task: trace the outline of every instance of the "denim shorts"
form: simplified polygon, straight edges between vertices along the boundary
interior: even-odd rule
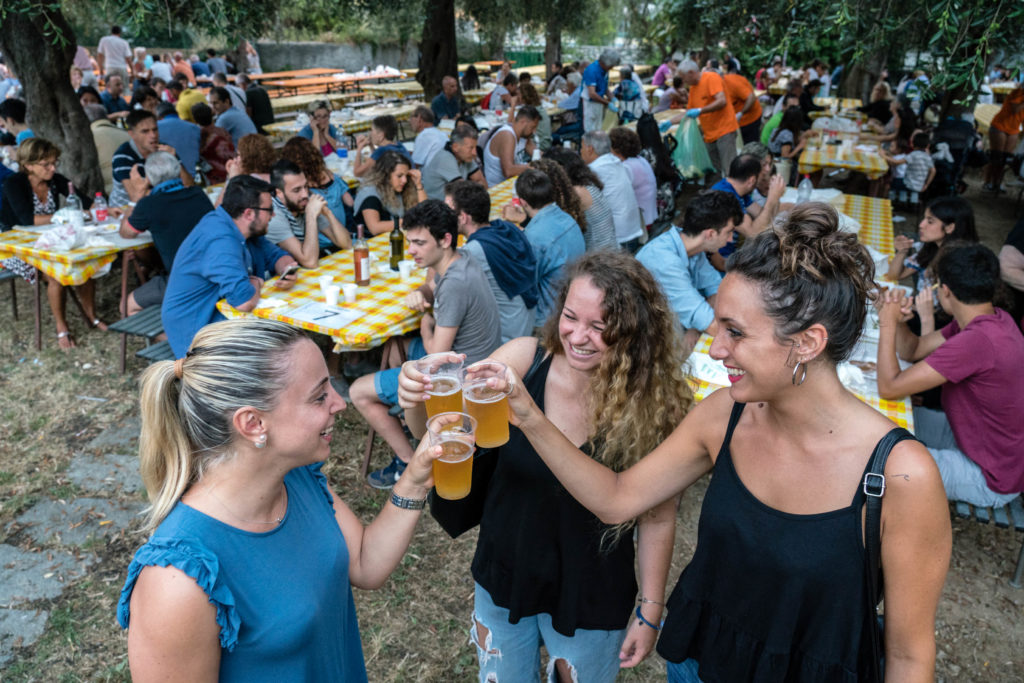
[[[374,372],[374,385],[375,391],[380,401],[388,405],[396,405],[398,401],[397,391],[398,387],[398,380],[401,370],[401,366]],[[407,360],[415,360],[427,355],[421,337],[415,337],[410,342],[407,352]]]
[[[540,666],[540,645],[544,644],[550,657],[546,676],[548,683],[557,683],[555,661],[561,659],[568,663],[573,674],[573,681],[589,683],[613,683],[620,670],[619,653],[626,634],[626,629],[608,631],[577,629],[571,638],[554,631],[550,614],[541,614],[521,618],[517,624],[510,624],[508,610],[494,604],[487,590],[475,583],[473,623],[470,632],[470,642],[477,645],[480,682],[496,681],[500,683],[537,683]],[[482,648],[477,636],[477,622],[489,630]]]
[[[698,675],[698,664],[697,660],[691,658],[680,663],[670,662],[666,662],[667,683],[703,683]]]

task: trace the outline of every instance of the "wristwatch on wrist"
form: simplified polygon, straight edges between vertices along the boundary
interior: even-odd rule
[[[412,510],[421,510],[425,508],[426,502],[426,498],[420,499],[413,499],[400,496],[393,491],[391,492],[390,502],[398,508]]]

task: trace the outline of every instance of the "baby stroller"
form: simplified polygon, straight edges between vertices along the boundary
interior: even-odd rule
[[[666,144],[666,139],[674,148],[675,138],[670,135],[663,139],[656,118],[647,111],[639,116],[636,128],[643,149],[642,154],[652,166],[657,183],[657,199],[658,215],[652,225],[649,237],[653,238],[662,232],[670,223],[675,214],[675,197],[684,185],[684,181],[672,161],[670,148]]]

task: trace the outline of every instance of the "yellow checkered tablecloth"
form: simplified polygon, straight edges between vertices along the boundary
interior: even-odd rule
[[[858,234],[860,242],[886,254],[890,255],[894,253],[894,239],[891,204],[888,199],[875,198],[858,195],[844,195],[843,213],[857,221],[862,226]]]
[[[490,219],[494,220],[501,217],[501,209],[515,197],[515,183],[516,177],[511,177],[488,189],[488,192],[491,198],[491,206]]]
[[[860,394],[853,392],[859,399],[887,417],[901,427],[913,432],[914,428],[912,407],[909,397],[896,401],[882,399],[876,393]],[[701,401],[716,390],[724,387],[696,377],[687,377],[697,401]],[[706,334],[702,334],[694,349],[693,354],[701,354],[708,355],[713,338]]]
[[[799,159],[799,174],[811,174],[827,168],[842,168],[860,172],[866,174],[868,178],[875,179],[879,178],[887,172],[889,168],[887,163],[880,155],[877,150],[869,152],[854,149],[844,149],[838,145],[828,145],[823,148],[806,148],[802,153]]]
[[[348,102],[363,99],[363,93],[357,92],[355,93],[323,93],[276,97],[271,98],[271,106],[275,113],[303,111],[315,102],[327,100],[333,104],[339,103],[343,105]]]
[[[285,307],[257,309],[250,314],[260,318],[283,322],[292,326],[331,336],[336,344],[335,351],[366,350],[383,344],[391,337],[405,334],[418,329],[421,314],[404,306],[404,297],[423,283],[424,271],[414,271],[418,276],[405,281],[387,267],[390,254],[389,234],[382,234],[368,240],[371,252],[377,258],[369,286],[359,288],[356,303],[339,302],[339,308],[355,309],[363,312],[363,316],[344,328],[330,328],[290,318],[289,311],[311,301],[322,301],[318,278],[325,275],[333,276],[336,284],[354,282],[355,274],[352,250],[344,250],[321,259],[317,268],[299,271],[297,282],[291,290],[282,292],[273,287],[273,279],[263,289],[264,298],[284,299],[288,303]],[[234,309],[222,299],[217,305],[219,311],[229,318],[247,315]]]
[[[408,97],[423,97],[424,92],[421,84],[416,81],[401,82],[367,85],[361,85],[362,91],[375,97],[392,97],[400,99]]]
[[[119,239],[115,240],[121,243],[106,247],[87,247],[66,251],[52,251],[37,249],[34,245],[39,237],[39,232],[15,229],[0,234],[0,259],[17,257],[66,286],[83,284],[93,277],[114,260],[121,251],[143,248],[152,244],[152,239],[147,235],[128,244]]]
[[[1009,94],[1016,88],[1020,87],[1020,83],[1009,81],[991,84],[990,88],[994,94],[1004,96]]]

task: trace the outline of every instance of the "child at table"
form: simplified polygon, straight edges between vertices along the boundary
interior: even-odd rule
[[[893,183],[889,198],[893,200],[893,191],[898,191],[901,203],[909,198],[910,204],[917,204],[921,195],[925,192],[935,176],[936,172],[932,158],[929,153],[930,136],[926,133],[920,132],[914,135],[912,141],[912,150],[908,155],[899,154],[891,157],[882,149],[882,155],[893,169]],[[896,176],[899,169],[900,175]]]

